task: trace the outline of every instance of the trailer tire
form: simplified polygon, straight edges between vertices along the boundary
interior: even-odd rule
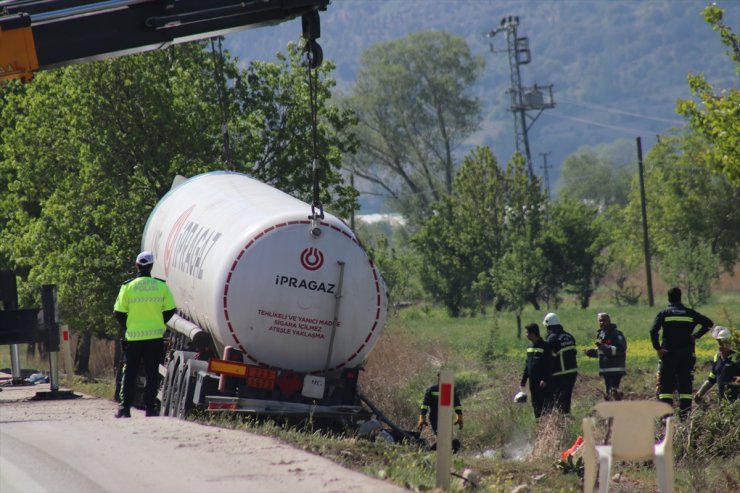
[[[177,417],[177,411],[179,406],[182,382],[183,376],[182,378],[184,364],[178,364],[175,369],[172,388],[170,395],[170,398],[167,415],[173,417]]]
[[[176,410],[174,415],[178,418],[185,419],[193,408],[193,397],[195,385],[194,372],[188,361],[183,366],[182,371],[178,374],[181,376],[178,388],[179,390]]]
[[[162,415],[169,415],[169,410],[172,405],[176,378],[178,369],[178,359],[173,359],[168,362],[166,375],[164,381],[162,396],[162,409],[161,411]]]

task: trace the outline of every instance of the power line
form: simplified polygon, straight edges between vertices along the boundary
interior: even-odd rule
[[[630,112],[590,103],[580,102],[560,97],[559,101],[569,104],[589,108],[596,109],[607,112],[625,115],[643,119],[682,125],[685,121],[656,117],[646,116],[646,115]]]
[[[627,133],[634,136],[641,136],[644,132],[637,131],[629,128],[606,124],[601,123],[585,119],[570,116],[559,113],[556,111],[550,112],[550,114],[560,118],[574,121],[587,124],[592,125],[598,126]]]

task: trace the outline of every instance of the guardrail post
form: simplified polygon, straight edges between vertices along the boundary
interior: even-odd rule
[[[449,491],[450,483],[451,457],[452,453],[452,423],[454,400],[454,376],[452,371],[448,369],[442,369],[439,375],[439,394],[437,424],[437,458],[436,487],[445,491]]]

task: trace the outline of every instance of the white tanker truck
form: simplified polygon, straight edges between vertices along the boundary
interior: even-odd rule
[[[384,281],[349,227],[333,215],[311,219],[311,206],[243,174],[231,172],[210,172],[187,179],[178,176],[171,191],[153,209],[145,228],[141,248],[155,253],[153,276],[166,280],[175,298],[178,313],[168,323],[169,346],[160,372],[164,379],[160,396],[163,414],[182,417],[194,408],[270,415],[362,419],[368,417],[357,390],[359,371],[380,335],[385,323],[387,303]]]

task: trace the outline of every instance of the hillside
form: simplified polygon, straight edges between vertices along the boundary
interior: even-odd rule
[[[515,149],[513,119],[508,111],[510,78],[507,56],[503,53],[491,53],[486,33],[497,27],[502,16],[517,15],[521,19],[517,35],[529,38],[533,62],[521,67],[521,82],[525,86],[553,84],[556,107],[541,114],[530,130],[530,145],[536,172],[542,174],[543,153],[548,153],[550,186],[555,184],[562,161],[580,147],[607,144],[626,139],[627,159],[634,155],[634,137],[641,136],[645,154],[654,143],[657,135],[684,123],[674,112],[675,99],[691,97],[685,77],[690,72],[702,72],[719,88],[737,86],[738,78],[721,42],[700,14],[707,2],[703,0],[618,0],[614,1],[544,0],[334,0],[327,11],[321,14],[321,43],[326,57],[337,63],[336,77],[341,91],[351,90],[363,50],[376,43],[396,39],[421,30],[445,30],[465,38],[474,53],[484,58],[487,67],[475,90],[484,104],[484,121],[480,131],[466,143],[490,145],[501,162],[507,161]],[[243,61],[274,59],[274,54],[300,35],[300,20],[295,20],[275,27],[252,30],[230,35],[226,40],[228,48]],[[740,27],[740,3],[720,0],[719,5],[726,10],[725,20],[737,32]],[[492,38],[496,51],[505,49],[505,35]],[[623,145],[618,161],[626,157]]]

